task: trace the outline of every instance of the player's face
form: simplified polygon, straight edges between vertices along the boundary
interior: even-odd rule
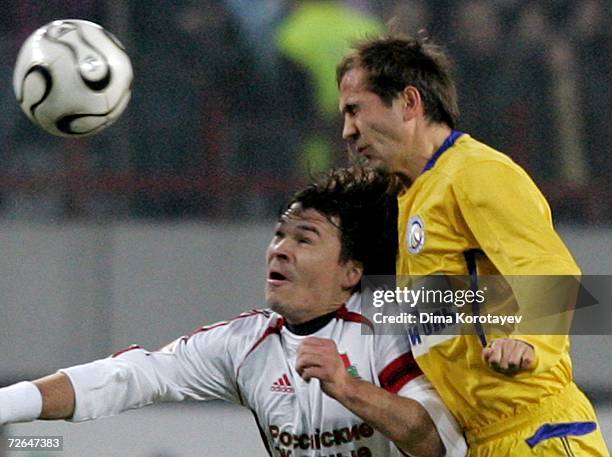
[[[401,172],[405,166],[403,162],[406,156],[401,153],[405,148],[405,128],[402,98],[396,97],[390,106],[386,105],[379,96],[367,88],[367,71],[361,68],[354,68],[345,73],[340,83],[340,110],[344,118],[344,123],[342,135],[348,146],[350,152],[365,160],[369,166],[391,172]]]
[[[361,279],[361,269],[356,267],[353,261],[342,263],[340,259],[341,244],[340,237],[340,230],[325,216],[313,209],[301,209],[300,204],[294,204],[280,219],[273,238],[267,250],[267,276],[265,292],[267,302],[273,310],[284,316],[290,323],[297,324],[310,320],[333,311],[346,302],[350,295],[349,289]]]

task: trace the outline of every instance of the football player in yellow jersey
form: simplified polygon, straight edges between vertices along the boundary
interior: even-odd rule
[[[410,37],[389,36],[370,38],[360,43],[338,64],[337,79],[340,91],[340,109],[344,119],[343,136],[352,152],[372,166],[398,174],[409,184],[399,198],[399,244],[398,275],[468,275],[476,281],[479,275],[581,275],[578,266],[554,229],[548,204],[529,176],[507,156],[455,129],[458,113],[455,85],[449,70],[449,59],[439,47]],[[568,335],[494,335],[478,329],[474,335],[429,336],[410,334],[416,360],[465,430],[472,456],[580,456],[609,456],[593,407],[573,381]]]

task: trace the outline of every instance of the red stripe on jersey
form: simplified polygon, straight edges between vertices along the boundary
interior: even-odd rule
[[[344,305],[336,311],[336,316],[337,318],[352,322],[354,322],[366,325],[374,332],[374,327],[371,321],[369,321],[366,317],[361,314],[354,312],[349,311]]]
[[[283,380],[284,380],[286,386],[291,386],[291,383],[287,375],[288,374],[284,374],[283,376]]]
[[[394,360],[383,369],[379,375],[380,386],[392,393],[397,393],[402,387],[413,379],[421,375],[422,373],[411,353],[405,353]]]
[[[227,321],[223,321],[215,324],[198,328],[188,335],[184,336],[182,339],[185,341],[189,339],[192,336],[196,334],[214,329],[223,326],[227,325],[236,320],[244,318],[259,315],[261,314],[266,315],[269,313],[259,310],[250,310],[239,315]]]
[[[278,318],[277,323],[273,326],[268,327],[262,335],[245,355],[245,359],[252,352],[269,336],[275,334],[279,334],[284,324],[284,318]]]
[[[266,328],[266,329],[262,335],[255,343],[246,354],[243,361],[269,336],[275,334],[280,334],[281,329],[284,325],[284,318],[280,317],[277,320],[275,325]],[[241,367],[242,369],[242,364],[237,368],[236,378],[238,378]],[[279,378],[279,383],[283,378]]]
[[[126,352],[136,349],[143,349],[141,346],[137,345],[132,345],[128,347],[120,350],[112,354],[111,358],[114,358]]]

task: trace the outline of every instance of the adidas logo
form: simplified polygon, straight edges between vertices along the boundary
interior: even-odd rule
[[[283,376],[273,383],[270,389],[272,392],[285,393],[285,394],[294,393],[294,387],[292,386],[287,374],[283,374]]]

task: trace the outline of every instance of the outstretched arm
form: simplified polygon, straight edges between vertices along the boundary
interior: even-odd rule
[[[19,422],[28,422],[40,419],[71,419],[75,413],[76,395],[75,390],[69,376],[63,372],[58,372],[33,381],[25,381],[0,389],[0,425]],[[82,366],[88,373],[97,374],[96,362]],[[106,359],[108,364],[112,364],[112,359]]]
[[[333,340],[312,337],[304,340],[298,350],[296,364],[297,372],[307,381],[313,378],[319,379],[323,391],[374,427],[395,443],[400,449],[414,457],[436,457],[444,455],[444,446],[433,422],[426,409],[417,401],[394,394],[369,382],[352,377],[346,370]]]
[[[238,403],[240,399],[236,389],[234,363],[235,354],[240,352],[239,344],[243,344],[244,335],[256,341],[265,330],[265,326],[253,326],[251,322],[240,319],[229,324],[205,328],[189,337],[180,338],[159,351],[149,352],[137,346],[132,346],[116,353],[111,357],[63,369],[59,372],[32,382],[23,382],[0,389],[0,424],[33,421],[37,419],[66,419],[77,422],[115,415],[127,410],[138,408],[157,402],[177,402],[185,399],[204,400],[221,399]],[[262,318],[262,322],[266,324],[267,318]],[[260,314],[252,314],[259,319]]]
[[[153,352],[134,347],[112,357],[64,369],[57,373],[32,382],[22,382],[0,390],[0,423],[27,422],[39,419],[66,419],[77,422],[115,415],[129,409],[139,408],[156,402],[169,401],[181,401],[187,398],[202,400],[222,398],[232,400],[232,383],[222,383],[231,376],[224,361],[205,350],[199,351],[194,342],[198,338],[194,337],[188,341],[181,339],[172,349]],[[213,345],[209,345],[216,353],[221,353]]]

